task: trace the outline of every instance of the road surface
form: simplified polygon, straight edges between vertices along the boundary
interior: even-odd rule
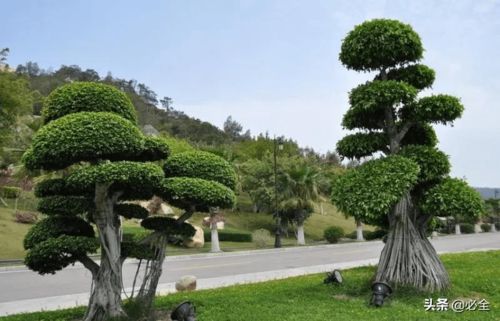
[[[357,242],[322,246],[300,247],[293,248],[249,251],[242,253],[235,252],[218,255],[199,255],[167,257],[160,284],[174,282],[184,275],[195,275],[199,280],[225,277],[226,279],[233,277],[236,284],[238,275],[247,275],[252,276],[274,272],[281,274],[286,270],[303,269],[304,273],[314,273],[314,267],[345,263],[349,264],[363,261],[375,263],[383,247],[383,243],[379,241]],[[77,294],[88,293],[91,282],[91,275],[82,265],[75,265],[58,272],[54,275],[48,275],[42,276],[25,268],[6,269],[0,270],[0,315],[13,312],[6,311],[11,304],[25,302],[41,302],[33,299],[41,299],[51,297],[56,301],[59,297]],[[500,249],[500,232],[440,237],[431,241],[438,252],[455,252],[494,249]],[[137,262],[131,261],[124,264],[123,272],[124,278],[124,288],[130,288],[137,266]],[[231,284],[230,280],[224,284]],[[36,304],[31,308],[36,309]]]

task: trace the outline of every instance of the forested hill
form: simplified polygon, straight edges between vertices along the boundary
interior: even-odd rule
[[[32,89],[40,94],[39,101],[35,108],[35,113],[39,113],[42,101],[52,90],[61,85],[73,81],[96,81],[110,84],[119,88],[128,94],[137,110],[141,126],[150,124],[160,131],[167,132],[172,136],[189,140],[194,143],[199,143],[207,145],[217,145],[230,142],[233,138],[214,125],[191,117],[178,110],[174,109],[172,100],[168,97],[158,98],[156,93],[146,85],[135,80],[130,80],[115,78],[109,73],[105,76],[99,75],[95,70],[89,69],[84,70],[75,65],[67,66],[61,66],[57,71],[50,71],[40,68],[37,63],[30,62],[17,66],[15,73],[27,76]]]

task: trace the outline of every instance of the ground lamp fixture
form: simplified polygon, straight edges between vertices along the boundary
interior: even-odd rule
[[[181,303],[172,311],[171,315],[171,319],[175,321],[196,321],[196,317],[195,315],[196,309],[194,305],[189,301],[185,301]]]
[[[328,272],[326,277],[324,280],[324,284],[334,283],[336,284],[340,284],[344,281],[343,280],[342,276],[339,270],[333,270],[332,272]]]
[[[375,307],[380,307],[383,305],[384,299],[390,295],[392,293],[392,289],[387,283],[383,282],[374,282],[372,286],[373,295],[372,296],[371,304],[377,306]]]

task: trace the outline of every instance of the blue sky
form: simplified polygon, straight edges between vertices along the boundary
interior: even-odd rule
[[[40,66],[57,68],[62,64],[77,64],[84,68],[93,68],[103,75],[110,71],[117,77],[135,79],[148,85],[161,96],[172,96],[176,108],[221,127],[228,114],[254,133],[265,132],[293,137],[303,146],[308,145],[321,152],[333,149],[336,142],[346,134],[339,124],[347,107],[347,91],[373,76],[346,70],[337,59],[342,39],[353,26],[367,19],[384,17],[398,19],[411,24],[421,36],[426,50],[423,62],[436,70],[437,78],[432,92],[453,94],[460,97],[466,108],[463,118],[456,122],[454,127],[437,127],[441,149],[450,156],[454,176],[465,177],[474,186],[500,186],[500,172],[498,168],[500,130],[498,124],[500,117],[500,3],[496,0],[454,1],[393,1],[247,0],[165,0],[161,1],[53,0],[5,0],[2,4],[0,47],[10,47],[9,63],[14,66],[30,60],[38,62]]]

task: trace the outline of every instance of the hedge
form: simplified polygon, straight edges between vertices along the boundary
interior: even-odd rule
[[[460,225],[460,229],[461,233],[466,234],[470,234],[475,233],[474,225],[469,223],[461,223]]]
[[[248,232],[233,230],[227,230],[223,229],[225,230],[218,230],[218,235],[219,241],[236,242],[252,242],[252,234]],[[204,238],[206,242],[211,242],[211,230],[204,230]]]

